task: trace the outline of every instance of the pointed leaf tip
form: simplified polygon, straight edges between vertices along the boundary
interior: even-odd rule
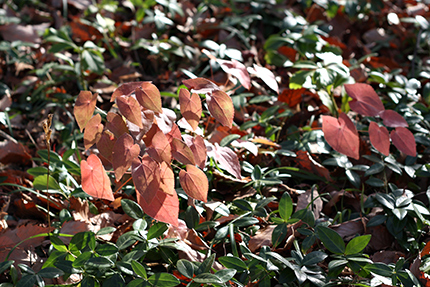
[[[369,137],[372,144],[378,151],[387,156],[389,155],[390,142],[389,133],[387,129],[383,126],[379,126],[376,122],[371,122],[369,126]]]
[[[374,90],[372,86],[362,83],[357,83],[353,84],[345,84],[344,86],[347,93],[353,100],[349,102],[350,108],[355,111],[365,116],[376,116],[385,110],[382,102],[379,97]]]
[[[209,187],[208,180],[204,172],[197,167],[193,165],[187,165],[186,168],[188,170],[181,170],[179,174],[180,183],[185,192],[191,197],[195,199],[207,202],[207,195]]]
[[[81,163],[82,189],[88,194],[93,197],[113,201],[114,197],[112,192],[110,180],[100,160],[96,155],[92,154],[85,160],[82,160]]]

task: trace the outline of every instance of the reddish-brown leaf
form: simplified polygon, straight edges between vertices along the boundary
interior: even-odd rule
[[[204,168],[206,163],[207,157],[207,149],[202,136],[198,135],[197,135],[193,138],[192,143],[193,144],[189,146],[192,151],[197,165],[202,169]]]
[[[218,90],[212,93],[211,95],[207,94],[207,102],[209,110],[212,116],[223,125],[227,127],[231,128],[232,126],[234,115],[234,108],[233,103],[231,97],[227,95],[224,91]]]
[[[180,162],[187,165],[187,164],[194,165],[196,164],[195,161],[194,155],[191,149],[182,141],[176,138],[173,138],[171,144],[173,157]]]
[[[237,78],[242,85],[248,90],[251,88],[251,80],[246,68],[243,64],[233,59],[230,61],[225,60],[217,59],[217,61],[225,72],[232,75]]]
[[[322,129],[326,140],[329,145],[335,150],[339,152],[355,159],[359,159],[359,139],[357,130],[353,123],[345,113],[341,113],[338,119],[330,116],[322,116]]]
[[[142,85],[135,90],[136,98],[142,107],[153,111],[157,113],[163,113],[160,93],[156,86],[149,82],[143,82]]]
[[[102,156],[111,162],[112,162],[112,154],[116,140],[114,136],[110,132],[106,131],[104,131],[101,135],[101,136],[97,143],[97,148]]]
[[[305,88],[302,88],[298,89],[284,89],[280,95],[278,96],[278,100],[282,102],[287,103],[289,107],[294,107],[298,105],[303,99],[302,95],[306,90]]]
[[[112,160],[116,180],[119,181],[127,170],[129,169],[132,163],[133,159],[137,158],[140,153],[140,149],[139,145],[135,144],[133,139],[128,133],[124,133],[116,142],[113,149]]]
[[[209,187],[208,180],[204,172],[197,167],[193,165],[187,165],[186,168],[188,170],[180,170],[179,177],[180,183],[182,187],[186,194],[195,199],[207,202],[207,195]]]
[[[92,145],[96,144],[100,138],[103,131],[104,126],[101,123],[101,118],[100,114],[97,114],[89,120],[85,128],[84,135],[84,143],[85,149],[89,149]]]
[[[408,124],[404,118],[394,110],[384,110],[380,115],[380,116],[383,120],[384,125],[395,128],[398,127],[408,127]]]
[[[171,144],[173,138],[179,139],[180,140],[182,139],[181,135],[181,131],[180,131],[178,126],[174,123],[172,126],[172,129],[166,134],[165,134]]]
[[[350,108],[355,111],[365,116],[376,116],[385,110],[382,102],[379,97],[371,86],[367,84],[361,83],[357,83],[353,84],[345,84],[344,86],[347,93],[353,100],[349,102]]]
[[[109,112],[108,111],[107,118],[106,128],[114,134],[116,138],[119,138],[122,134],[127,133],[129,132],[125,122],[123,118],[119,115],[115,113]]]
[[[295,163],[296,162],[300,168],[310,172],[318,176],[326,178],[329,182],[334,180],[331,178],[329,170],[314,160],[310,154],[306,151],[305,151],[300,150],[296,152],[297,157],[293,159]]]
[[[150,205],[159,189],[160,183],[160,170],[159,166],[157,162],[147,155],[146,155],[140,160],[137,158],[133,159],[132,164],[132,176],[135,187],[138,192],[142,197],[146,204]]]
[[[237,155],[233,150],[228,147],[221,147],[217,142],[213,145],[208,146],[208,155],[216,160],[221,168],[227,171],[239,179],[242,179],[241,172],[240,164]]]
[[[188,89],[192,89],[194,93],[203,94],[210,93],[214,91],[219,90],[219,87],[214,83],[204,78],[197,78],[193,79],[183,80],[182,82]]]
[[[170,163],[172,158],[172,152],[170,144],[167,138],[163,132],[159,129],[158,129],[156,133],[153,136],[151,142],[152,142],[151,146],[148,150],[148,152],[151,156],[155,160],[160,163],[164,161],[168,163]]]
[[[81,91],[78,96],[74,107],[74,115],[75,117],[81,132],[84,129],[88,122],[91,118],[94,112],[96,104],[97,97],[97,93],[93,95],[90,91]]]
[[[138,142],[151,130],[154,122],[154,112],[150,110],[145,110],[141,112],[141,119],[143,127],[144,128],[139,128],[138,126],[134,124],[127,120],[127,124],[131,134],[137,143]]]
[[[121,96],[116,98],[117,103],[119,110],[124,117],[132,123],[136,125],[140,128],[142,129],[143,128],[142,119],[141,108],[138,102],[133,97]]]
[[[390,141],[389,133],[387,129],[383,126],[379,126],[376,122],[371,122],[368,129],[369,133],[369,137],[372,144],[378,151],[387,156],[389,155]]]
[[[114,199],[113,193],[111,187],[111,183],[109,178],[100,160],[96,155],[92,154],[86,160],[82,160],[80,165],[81,171],[82,189],[88,194],[93,197],[113,201]]]
[[[136,88],[140,87],[144,82],[128,82],[130,83],[125,83],[120,86],[117,89],[116,88],[112,94],[111,98],[111,102],[115,101],[116,98],[122,96],[129,96],[134,92]]]
[[[144,212],[156,220],[171,224],[178,227],[179,205],[179,200],[175,191],[171,196],[159,189],[154,194],[154,198],[150,204],[147,203],[144,198],[141,194],[137,194],[137,198],[138,202],[141,206]]]
[[[172,195],[175,193],[175,179],[173,171],[170,165],[170,164],[167,163],[163,161],[160,165],[160,179],[161,177],[160,186],[160,190],[161,190],[167,194]]]
[[[200,97],[195,93],[191,94],[188,90],[184,89],[180,89],[179,96],[180,110],[182,115],[187,121],[191,126],[194,131],[198,126],[199,121],[201,117],[202,111],[202,107]]]
[[[420,253],[420,257],[423,257],[427,255],[430,255],[430,241],[428,241]]]
[[[415,139],[412,133],[407,129],[403,127],[397,127],[395,130],[391,131],[390,136],[393,143],[399,150],[407,155],[414,157],[416,156],[416,144]]]

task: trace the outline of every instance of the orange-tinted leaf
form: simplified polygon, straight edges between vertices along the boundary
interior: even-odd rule
[[[171,144],[173,138],[179,139],[180,140],[182,139],[181,135],[181,131],[180,131],[178,126],[174,123],[173,124],[172,128],[169,133],[165,134]]]
[[[196,135],[194,139],[192,141],[192,145],[189,146],[192,151],[197,165],[202,169],[204,168],[206,163],[207,157],[207,149],[202,136],[198,135]]]
[[[167,194],[172,195],[175,193],[175,179],[173,171],[170,165],[163,161],[160,165],[160,176],[161,180],[160,183],[160,188],[163,192]]]
[[[124,117],[132,123],[136,125],[140,128],[142,129],[143,127],[142,121],[141,108],[138,102],[133,97],[121,96],[116,99],[119,110]]]
[[[122,134],[127,133],[128,133],[128,129],[125,122],[121,116],[115,113],[109,112],[108,111],[107,118],[106,128],[114,134],[116,138],[119,138]]]
[[[428,241],[423,249],[420,253],[420,257],[423,257],[427,255],[430,255],[430,241]]]
[[[341,113],[338,119],[330,116],[322,116],[322,129],[326,140],[329,145],[335,150],[352,158],[359,159],[359,140],[358,133],[353,123],[345,113]]]
[[[371,122],[368,129],[369,133],[369,137],[372,144],[378,151],[387,156],[389,155],[390,141],[389,133],[387,129],[383,126],[379,126],[376,122]]]
[[[138,202],[141,206],[144,212],[156,220],[171,224],[178,227],[179,205],[179,200],[175,191],[171,196],[165,193],[159,189],[154,194],[154,198],[150,204],[146,203],[145,199],[141,194],[137,194],[137,198]]]
[[[399,150],[407,155],[414,157],[416,156],[416,144],[415,139],[412,133],[407,129],[403,127],[397,127],[395,130],[391,131],[390,136],[393,143]]]
[[[376,116],[380,114],[385,109],[382,102],[379,97],[371,86],[367,84],[361,83],[356,83],[354,84],[345,84],[344,86],[347,93],[353,100],[349,102],[350,108],[355,111],[365,116]]]
[[[142,107],[153,111],[157,113],[163,113],[162,109],[161,96],[159,91],[156,86],[151,83],[147,82],[143,82],[141,86],[141,87],[136,88],[135,92],[136,94],[136,98]]]
[[[231,128],[232,126],[234,115],[234,108],[232,100],[224,91],[218,90],[212,93],[211,95],[207,95],[207,102],[209,110],[212,116],[223,125],[227,127]]]
[[[142,138],[141,138],[144,142],[146,146],[151,146],[152,142],[152,139],[155,134],[160,130],[157,125],[158,124],[153,124],[150,129],[149,129],[147,133],[146,132]]]
[[[223,60],[219,59],[217,59],[217,61],[225,72],[232,75],[237,78],[242,85],[248,90],[251,88],[251,80],[246,68],[244,64],[241,63],[234,59],[230,61]]]
[[[152,144],[148,152],[151,156],[155,160],[160,163],[164,161],[168,163],[170,163],[172,158],[172,153],[170,144],[167,138],[163,132],[159,129],[158,130],[153,136],[152,139]]]
[[[195,199],[207,202],[207,195],[209,187],[208,180],[204,172],[197,167],[193,165],[187,165],[186,168],[188,170],[180,170],[179,177],[180,183],[182,187],[186,194]]]
[[[254,73],[265,83],[273,90],[277,93],[279,94],[279,87],[274,74],[268,69],[264,67],[259,66],[255,64],[253,64],[254,69],[250,68],[248,69],[253,73]]]
[[[298,165],[299,167],[316,175],[322,177],[326,178],[329,181],[333,181],[330,175],[329,170],[314,160],[310,154],[306,151],[304,151],[300,150],[296,152],[297,157],[293,159]]]
[[[214,91],[219,90],[219,87],[214,83],[204,78],[197,78],[193,79],[183,80],[182,82],[188,89],[192,89],[194,93],[203,94],[210,93]]]
[[[113,149],[112,162],[115,174],[116,180],[119,181],[127,170],[129,169],[132,163],[133,159],[137,158],[140,153],[140,149],[139,145],[135,144],[133,139],[128,133],[124,133],[116,142]]]
[[[233,150],[228,147],[222,147],[217,143],[208,147],[208,155],[214,158],[218,163],[221,168],[227,171],[239,179],[242,179],[241,173],[241,169],[239,161],[237,155]]]
[[[394,110],[384,110],[380,115],[383,120],[384,125],[395,128],[398,127],[408,127],[408,124],[404,118]]]
[[[143,200],[149,205],[153,200],[159,188],[160,184],[160,170],[159,166],[156,161],[147,155],[146,155],[140,160],[137,158],[133,159],[132,166],[132,176],[135,187],[138,192],[142,197]]]
[[[264,137],[256,137],[250,140],[254,143],[256,143],[271,146],[276,148],[280,148],[280,145]]]
[[[74,115],[75,117],[81,132],[85,127],[88,122],[91,118],[94,112],[96,104],[97,96],[99,95],[95,94],[94,95],[89,91],[81,91],[78,96],[74,107]]]
[[[112,162],[112,154],[116,140],[111,132],[105,131],[101,134],[101,136],[97,143],[97,148],[102,156],[111,162]]]
[[[114,91],[112,94],[111,98],[111,102],[115,101],[116,98],[122,96],[129,96],[134,92],[136,88],[140,87],[144,82],[132,82],[128,83],[125,83],[120,86],[116,89]]]
[[[181,89],[179,93],[179,97],[180,109],[181,113],[191,126],[195,130],[198,126],[199,121],[201,117],[202,111],[202,107],[200,97],[195,93],[191,94],[187,89]]]
[[[182,141],[176,138],[173,138],[171,144],[172,150],[172,154],[175,159],[184,164],[196,165],[194,155],[191,149]]]
[[[101,118],[100,114],[97,114],[89,120],[85,128],[84,135],[84,143],[85,149],[89,149],[92,145],[96,144],[100,138],[103,131],[104,126],[101,123]]]
[[[278,96],[278,100],[282,102],[287,103],[289,107],[294,107],[298,105],[303,99],[302,94],[307,90],[304,88],[301,88],[297,89],[284,89],[280,95]]]
[[[80,165],[81,169],[82,185],[82,189],[88,194],[93,197],[113,201],[114,197],[112,192],[110,180],[100,160],[96,155],[92,154],[86,160],[82,160]]]

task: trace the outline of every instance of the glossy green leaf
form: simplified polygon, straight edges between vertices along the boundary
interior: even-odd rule
[[[147,275],[145,267],[140,263],[137,261],[131,261],[131,265],[133,269],[134,272],[141,277],[147,279]]]
[[[219,279],[221,282],[225,283],[231,279],[232,279],[235,274],[236,274],[237,270],[233,269],[224,269],[217,271],[215,274]]]
[[[272,233],[272,243],[273,247],[277,247],[286,237],[288,232],[288,225],[285,223],[279,224],[281,225],[276,226]]]
[[[142,209],[138,203],[134,201],[126,199],[121,199],[121,205],[125,213],[131,217],[135,219],[139,219],[143,217],[144,214]]]
[[[288,192],[284,192],[279,202],[279,214],[281,218],[285,221],[286,221],[290,218],[293,211],[293,204],[290,195],[289,196]]]
[[[180,282],[174,275],[167,273],[157,273],[148,278],[148,280],[153,286],[166,287],[172,287],[176,286],[181,283]]]
[[[387,265],[383,263],[375,262],[376,263],[365,265],[363,268],[367,271],[381,276],[388,277],[392,277],[390,276],[394,273],[393,272],[392,268]]]
[[[371,237],[371,235],[369,234],[367,235],[359,236],[352,239],[347,245],[345,251],[345,255],[350,255],[354,254],[359,253],[365,248],[370,241]]]
[[[304,257],[300,265],[307,266],[315,264],[316,264],[324,260],[324,259],[329,256],[325,253],[321,251],[315,251],[311,252]]]
[[[42,277],[45,278],[56,278],[60,276],[64,275],[64,272],[61,270],[57,268],[53,267],[48,267],[40,270],[37,274]]]
[[[150,239],[160,237],[168,228],[166,224],[160,222],[156,223],[148,229],[147,239],[150,240]]]
[[[194,274],[194,267],[195,267],[193,263],[185,259],[179,259],[177,263],[177,268],[180,273],[188,278],[193,278]]]
[[[335,231],[327,227],[320,225],[319,224],[316,228],[317,235],[327,249],[331,252],[335,254],[343,254],[345,251],[345,244],[341,236]]]
[[[240,258],[233,256],[224,256],[219,258],[218,259],[218,260],[224,267],[234,269],[240,272],[244,271],[248,269],[246,264]]]

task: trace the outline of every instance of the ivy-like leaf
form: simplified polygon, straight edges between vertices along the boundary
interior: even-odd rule
[[[179,93],[179,97],[180,109],[182,116],[185,118],[194,131],[198,126],[198,124],[201,117],[202,111],[202,107],[200,97],[195,93],[191,94],[187,89],[181,89]]]
[[[160,190],[161,190],[167,194],[172,195],[175,193],[175,179],[173,171],[170,165],[163,161],[160,165],[160,180],[161,178],[160,185]]]
[[[193,165],[187,165],[186,168],[188,170],[181,170],[179,174],[180,183],[185,192],[191,197],[195,199],[207,202],[207,195],[209,187],[208,180],[204,172],[197,167]]]
[[[152,202],[148,204],[142,195],[143,194],[138,193],[137,196],[138,203],[140,204],[144,212],[153,218],[159,221],[172,224],[174,226],[178,226],[179,208],[179,200],[175,191],[172,195],[169,195],[159,189],[154,194]]]
[[[330,116],[322,116],[322,129],[326,140],[329,145],[335,150],[352,158],[359,159],[359,140],[358,133],[353,123],[345,113],[341,113],[338,119]]]
[[[153,111],[157,113],[163,113],[160,93],[156,86],[149,82],[143,82],[142,85],[135,90],[136,98],[142,107]]]
[[[137,126],[142,129],[143,127],[142,121],[141,108],[138,102],[132,97],[121,96],[116,99],[119,110],[124,117],[129,121]]]
[[[136,158],[132,161],[132,176],[134,184],[138,193],[146,203],[146,204],[150,205],[159,189],[160,183],[160,170],[159,166],[156,161],[147,155],[146,155],[140,160]]]
[[[416,156],[416,144],[415,139],[412,133],[407,129],[403,127],[397,127],[395,130],[391,131],[390,136],[393,143],[399,150],[407,155],[414,157]]]
[[[233,103],[231,97],[227,95],[224,91],[218,90],[212,93],[211,95],[207,94],[207,102],[209,110],[212,116],[223,125],[227,127],[231,128],[232,126],[234,115],[234,108]]]
[[[139,145],[135,144],[133,139],[128,133],[124,133],[116,142],[113,149],[112,162],[114,170],[116,180],[119,181],[127,170],[129,169],[132,163],[133,159],[137,158],[140,153],[140,149]]]
[[[355,111],[365,116],[376,116],[385,110],[384,106],[382,102],[379,97],[371,86],[367,84],[361,83],[356,83],[354,84],[345,84],[344,86],[347,93],[353,100],[349,102],[350,108]]]
[[[86,150],[87,150],[93,145],[97,143],[101,136],[103,131],[104,126],[101,123],[101,118],[100,114],[97,114],[91,118],[88,122],[85,128],[84,135],[84,145]]]
[[[88,122],[91,118],[94,112],[96,104],[97,97],[98,95],[97,93],[93,94],[89,91],[81,91],[78,96],[74,107],[74,115],[75,117],[81,132],[84,129]]]
[[[107,118],[106,128],[114,134],[116,138],[118,138],[124,134],[129,132],[125,122],[121,116],[115,113],[109,112],[108,111]]]
[[[112,192],[110,180],[100,160],[96,155],[92,154],[86,160],[82,160],[80,165],[81,169],[82,185],[82,189],[88,194],[93,197],[113,201],[114,197]]]
[[[383,120],[384,125],[395,128],[398,127],[408,127],[408,124],[404,118],[394,110],[384,110],[380,115]]]
[[[136,88],[140,87],[144,82],[128,82],[130,83],[125,83],[120,86],[113,91],[110,101],[112,102],[115,101],[116,98],[122,96],[129,96],[134,92]]]
[[[389,133],[387,129],[383,126],[379,126],[376,122],[371,122],[368,129],[369,133],[369,137],[372,144],[378,151],[387,156],[389,155],[390,141]]]
[[[180,162],[187,165],[187,164],[196,165],[194,155],[191,149],[182,141],[177,139],[178,138],[173,138],[171,144],[173,157]]]

